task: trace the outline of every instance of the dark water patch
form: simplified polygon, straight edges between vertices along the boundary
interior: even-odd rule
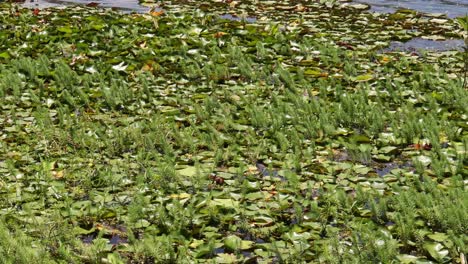
[[[230,20],[237,21],[241,21],[245,20],[247,22],[252,23],[256,22],[257,18],[253,17],[241,17],[230,14],[223,14],[225,15],[221,15],[220,18]]]
[[[398,162],[390,162],[381,167],[375,169],[375,173],[376,172],[378,176],[383,177],[387,175],[393,170],[395,169],[412,168],[413,166],[411,162],[400,163]]]
[[[112,235],[112,236],[109,241],[109,244],[114,245],[116,245],[128,243],[128,239],[117,234],[116,234]]]
[[[225,253],[225,249],[221,247],[219,248],[217,248],[213,250],[213,253],[214,255],[221,254]]]
[[[82,236],[81,239],[84,244],[92,244],[93,240],[96,238],[97,234],[96,234],[92,233],[94,234],[84,235]]]

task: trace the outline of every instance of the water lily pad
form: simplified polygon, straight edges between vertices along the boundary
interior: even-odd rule
[[[219,206],[225,208],[233,209],[237,209],[239,206],[239,202],[231,199],[227,199],[217,198],[211,201],[211,205],[215,206]]]
[[[438,261],[442,261],[448,254],[450,252],[446,249],[445,249],[443,245],[439,243],[433,243],[425,242],[423,246],[425,250],[429,253],[431,257]]]
[[[353,78],[354,81],[359,82],[364,82],[372,80],[375,77],[371,74],[363,74],[365,75],[361,75],[354,77],[356,78]]]
[[[420,258],[417,257],[412,255],[404,254],[400,254],[402,255],[398,255],[397,257],[400,262],[406,264],[412,264],[417,263]]]
[[[386,146],[379,149],[380,154],[381,153],[386,154],[395,154],[398,150],[398,148],[394,146]]]
[[[341,6],[343,7],[350,7],[354,9],[361,10],[367,10],[371,8],[370,5],[366,4],[356,3],[346,3]]]
[[[219,253],[221,254],[217,254],[216,260],[215,258],[216,263],[221,263],[225,264],[230,263],[238,263],[239,261],[236,256],[235,254]]]
[[[443,242],[447,240],[448,240],[449,236],[444,233],[435,232],[435,233],[427,235],[429,238],[435,241],[439,242]]]
[[[197,173],[197,168],[194,166],[189,166],[185,168],[180,170],[177,170],[177,174],[178,173],[183,176],[192,177],[196,175]]]
[[[244,250],[251,249],[254,243],[253,241],[242,240],[241,238],[235,235],[230,235],[224,239],[224,243],[225,247],[233,251]]]

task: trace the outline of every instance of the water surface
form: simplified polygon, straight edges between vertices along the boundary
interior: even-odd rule
[[[419,38],[414,38],[406,42],[392,41],[388,47],[382,50],[383,52],[392,51],[418,52],[422,50],[429,51],[445,51],[454,50],[463,51],[465,45],[464,40],[458,39],[450,39],[441,41],[437,41]]]
[[[98,3],[100,8],[101,7],[116,8],[125,12],[146,12],[150,9],[147,7],[145,7],[139,4],[137,0],[27,0],[22,6],[34,8],[36,7],[40,8],[53,7],[57,7],[69,5],[81,4],[84,5],[92,3]]]
[[[455,17],[464,16],[468,14],[468,0],[355,0],[354,2],[366,3],[371,5],[371,11],[383,13],[392,13],[396,10],[400,8],[411,9],[426,13],[439,13],[444,14],[451,18]]]
[[[413,9],[421,12],[430,13],[441,13],[446,15],[449,17],[456,17],[468,14],[468,0],[355,0],[354,2],[366,3],[371,5],[371,11],[385,13],[390,13],[400,8]],[[60,6],[74,4],[87,4],[93,2],[99,3],[101,7],[111,7],[120,9],[124,11],[146,12],[149,8],[139,5],[138,0],[26,0],[25,6],[32,7],[41,7]]]

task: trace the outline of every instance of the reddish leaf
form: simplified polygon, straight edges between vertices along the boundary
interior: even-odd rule
[[[431,150],[432,148],[432,144],[428,143],[423,143],[425,144],[413,144],[409,146],[413,148],[416,150]]]
[[[432,144],[428,143],[429,144],[423,144],[423,146],[422,146],[424,150],[431,150],[432,148]]]
[[[217,32],[214,34],[214,38],[220,38],[228,33],[222,32]]]
[[[355,48],[350,44],[345,42],[339,41],[338,40],[337,45],[342,46],[348,49],[349,50],[354,50]]]
[[[209,177],[212,181],[218,185],[222,185],[224,184],[224,180],[223,178],[218,176],[215,174],[211,174]]]
[[[96,7],[100,4],[95,2],[91,2],[85,5],[88,7]]]

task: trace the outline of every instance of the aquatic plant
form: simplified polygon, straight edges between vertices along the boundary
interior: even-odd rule
[[[147,14],[121,14],[108,10],[78,7],[63,10],[47,9],[36,12],[7,5],[0,6],[0,96],[2,100],[0,158],[0,232],[3,238],[0,248],[9,262],[143,262],[156,263],[215,262],[219,263],[260,262],[300,263],[305,262],[352,263],[438,261],[461,261],[466,251],[466,148],[466,90],[462,85],[463,55],[461,51],[415,53],[400,51],[381,51],[391,39],[403,39],[439,32],[447,37],[463,35],[453,19],[438,20],[405,10],[390,15],[366,13],[359,4],[343,5],[334,0],[299,4],[287,2],[263,3],[248,9],[241,3],[185,3],[167,2],[163,12],[154,10]],[[219,17],[227,10],[243,17],[238,21]]]

